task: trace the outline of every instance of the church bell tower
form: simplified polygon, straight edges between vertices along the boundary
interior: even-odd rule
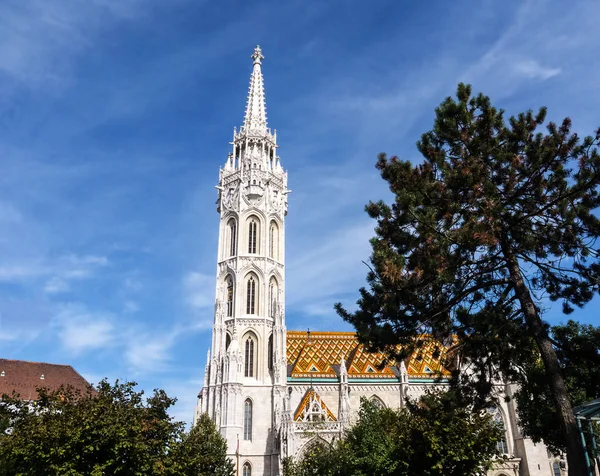
[[[286,334],[284,310],[285,275],[284,271],[285,217],[287,213],[287,175],[279,161],[276,131],[267,127],[261,48],[257,46],[251,56],[253,63],[244,121],[238,132],[234,127],[231,150],[219,175],[217,210],[220,215],[217,266],[215,312],[211,353],[209,349],[203,389],[199,395],[197,413],[208,413],[228,443],[228,453],[238,467],[239,474],[264,475],[278,474],[279,436],[283,415],[287,372],[286,361]]]

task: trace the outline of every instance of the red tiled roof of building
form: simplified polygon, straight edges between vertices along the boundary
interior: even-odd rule
[[[51,390],[56,390],[62,385],[69,385],[83,392],[90,388],[90,384],[77,372],[70,365],[62,365],[46,363],[4,359],[0,359],[0,396],[3,394],[12,395],[13,391],[17,393],[22,400],[38,400],[38,395],[37,388],[45,387]]]

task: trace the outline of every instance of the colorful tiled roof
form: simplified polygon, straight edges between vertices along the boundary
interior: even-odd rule
[[[355,332],[319,332],[287,331],[287,352],[288,376],[295,378],[338,378],[340,361],[344,359],[349,378],[395,378],[398,374],[398,367],[395,362],[382,365],[384,357],[381,353],[369,353],[365,347],[359,344]],[[440,376],[449,376],[450,372],[444,367],[444,363],[448,349],[439,343],[431,339],[424,340],[419,349],[406,359],[405,363],[409,378],[432,378]]]
[[[11,395],[14,391],[24,400],[38,400],[37,388],[45,387],[51,390],[56,390],[62,385],[69,385],[84,392],[91,386],[84,378],[69,365],[61,365],[45,363],[4,359],[0,359],[0,396],[3,394]]]

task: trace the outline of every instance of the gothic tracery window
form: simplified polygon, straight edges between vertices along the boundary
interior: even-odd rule
[[[268,342],[268,351],[267,349],[268,355],[268,367],[269,371],[272,371],[274,366],[273,351],[273,337],[272,333],[269,337]]]
[[[229,256],[235,256],[237,247],[237,226],[235,218],[231,218],[228,222],[229,244]]]
[[[257,281],[252,274],[247,280],[246,289],[246,314],[256,314],[257,304],[257,297],[256,293],[257,289]]]
[[[498,407],[492,407],[487,410],[492,416],[493,421],[501,428],[503,433],[501,439],[497,443],[497,448],[500,453],[504,454],[508,454],[508,447],[506,435],[506,428],[504,420],[501,411]]]
[[[274,318],[276,313],[276,308],[278,293],[278,285],[277,280],[272,276],[269,282],[268,295],[268,313],[269,317]]]
[[[385,408],[385,405],[382,400],[378,397],[374,395],[370,399],[370,401],[376,408],[381,409]]]
[[[234,298],[234,289],[233,278],[228,274],[226,281],[226,309],[227,317],[233,316]]]
[[[279,245],[279,231],[277,223],[275,221],[271,221],[269,229],[269,257],[275,259],[279,259]]]
[[[249,219],[248,226],[248,253],[254,254],[258,252],[258,247],[257,245],[258,241],[259,223],[257,218],[253,216]]]
[[[244,424],[243,426],[244,440],[252,440],[252,402],[250,399],[246,399],[244,403]],[[248,470],[250,471],[249,465],[247,462],[244,466],[244,474],[246,474],[246,466],[248,466]]]
[[[243,471],[242,476],[251,476],[251,468],[250,463],[246,462],[243,467]]]
[[[255,340],[252,335],[248,335],[245,340],[244,357],[244,377],[253,377],[255,372],[254,352],[255,350]]]

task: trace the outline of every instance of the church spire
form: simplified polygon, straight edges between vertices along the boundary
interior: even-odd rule
[[[263,77],[261,67],[263,58],[261,47],[257,45],[251,57],[254,61],[253,66],[253,71],[251,75],[247,105],[244,120],[243,131],[250,135],[265,136],[267,133],[267,123]]]

